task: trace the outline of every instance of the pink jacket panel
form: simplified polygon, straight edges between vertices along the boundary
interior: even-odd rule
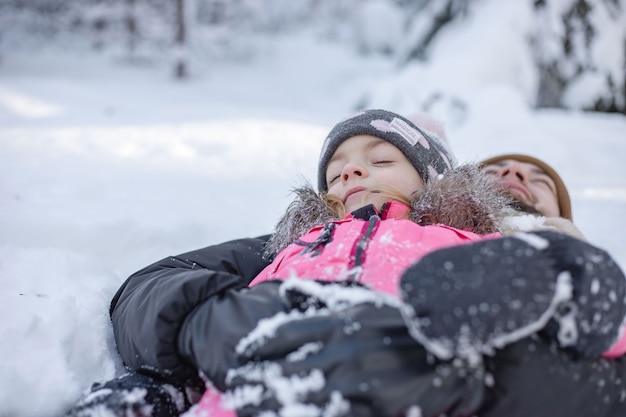
[[[387,217],[378,222],[376,229],[366,242],[366,249],[360,265],[356,265],[355,251],[368,226],[368,222],[349,216],[345,219],[337,222],[330,241],[325,243],[319,254],[303,253],[305,246],[292,244],[280,253],[273,262],[267,267],[252,281],[250,285],[273,279],[285,279],[294,276],[325,281],[341,281],[348,280],[357,267],[359,275],[358,282],[389,294],[398,295],[398,286],[401,275],[408,267],[429,253],[442,248],[501,236],[499,233],[483,236],[470,232],[441,225],[420,226],[413,222],[402,218]],[[314,242],[320,235],[322,227],[315,227],[300,239],[305,242]],[[407,207],[399,203],[392,203],[391,209],[386,213],[396,213],[401,214],[406,211],[393,206]]]

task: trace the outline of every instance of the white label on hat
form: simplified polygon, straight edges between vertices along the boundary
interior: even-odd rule
[[[412,127],[404,121],[398,118],[394,118],[390,123],[390,127],[394,130],[409,142],[413,147],[420,139],[422,143],[427,141],[421,139],[425,139],[421,133],[417,130]]]

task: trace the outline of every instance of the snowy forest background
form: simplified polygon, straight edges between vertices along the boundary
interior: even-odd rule
[[[0,0],[0,359],[0,417],[47,417],[60,416],[93,382],[111,379],[124,371],[116,351],[108,317],[108,305],[115,291],[129,275],[156,260],[230,239],[269,233],[291,199],[289,191],[302,177],[314,182],[318,152],[325,134],[342,117],[360,107],[379,107],[406,114],[425,110],[444,122],[451,146],[462,162],[505,152],[522,152],[542,157],[561,173],[572,195],[575,222],[590,241],[607,250],[626,268],[626,0]]]
[[[459,25],[483,8],[485,1],[477,0],[147,0],[3,0],[0,4],[0,51],[5,55],[15,48],[36,47],[53,43],[66,47],[99,51],[116,50],[124,53],[130,66],[169,60],[174,76],[181,79],[209,71],[212,63],[227,60],[248,60],[255,54],[253,38],[261,34],[284,34],[312,27],[327,42],[345,43],[365,54],[372,53],[387,54],[401,69],[410,66],[412,61],[426,61],[438,44],[438,35],[451,26]],[[527,100],[537,108],[554,107],[626,113],[625,57],[626,53],[626,8],[624,0],[525,0],[535,23],[520,34],[528,47],[528,55],[537,73],[527,91]],[[420,104],[427,109],[447,92],[434,90],[424,94]],[[452,93],[446,100],[462,105]],[[514,0],[503,7],[516,7]]]

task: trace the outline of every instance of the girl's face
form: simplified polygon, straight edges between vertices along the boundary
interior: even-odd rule
[[[374,136],[368,135],[358,135],[348,139],[339,146],[332,157],[326,171],[328,194],[338,197],[344,204],[348,213],[369,204],[374,204],[379,210],[388,199],[375,191],[381,186],[390,186],[410,197],[414,192],[423,187],[423,182],[416,170],[400,150],[390,143]]]

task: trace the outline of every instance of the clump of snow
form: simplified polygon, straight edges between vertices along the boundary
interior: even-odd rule
[[[288,354],[286,358],[288,362],[295,362],[300,361],[304,359],[310,355],[314,354],[320,351],[323,347],[323,343],[319,342],[313,343],[307,343],[303,345],[297,350],[293,352]]]
[[[242,407],[249,404],[258,405],[268,391],[279,403],[281,407],[280,415],[309,415],[310,411],[315,413],[311,415],[321,415],[316,405],[302,403],[308,392],[321,390],[325,384],[324,374],[319,369],[311,369],[309,374],[284,376],[280,364],[270,362],[250,363],[239,368],[229,371],[228,377],[231,381],[236,378],[246,381],[235,389],[224,394],[224,405],[228,408]],[[302,414],[290,414],[296,411],[301,412],[307,409],[312,409]]]
[[[236,347],[236,352],[240,354],[251,355],[269,339],[275,336],[277,329],[285,323],[307,317],[328,315],[332,312],[342,311],[358,304],[370,303],[376,306],[388,305],[398,307],[403,304],[395,297],[385,293],[373,291],[365,287],[357,286],[344,287],[339,285],[328,285],[312,280],[291,277],[282,283],[279,290],[287,305],[295,295],[307,300],[307,306],[301,305],[299,309],[293,309],[288,312],[280,312],[270,317],[262,319],[252,331],[240,340]],[[303,357],[318,350],[320,346],[315,344],[308,346],[303,346],[301,350],[292,353],[292,361],[297,357]],[[353,333],[359,331],[359,323],[355,322],[345,326],[344,331],[348,333]]]
[[[270,317],[260,320],[255,328],[239,341],[236,347],[236,352],[240,354],[249,354],[255,349],[262,345],[268,339],[272,338],[275,334],[277,329],[284,324],[288,322],[312,315],[312,314],[319,315],[327,314],[327,310],[310,309],[305,311],[295,310],[290,310],[288,313],[280,312]]]
[[[327,308],[332,311],[337,311],[345,309],[357,304],[367,303],[371,303],[378,306],[385,305],[399,305],[397,298],[385,293],[373,291],[367,287],[355,286],[326,285],[314,280],[294,278],[289,278],[280,286],[280,292],[283,297],[288,298],[290,292],[301,294],[312,300],[318,300]]]
[[[504,226],[510,230],[523,231],[529,231],[538,230],[543,228],[545,223],[545,217],[529,214],[517,214],[515,215],[507,216],[503,221]]]
[[[543,250],[545,249],[550,245],[548,240],[534,234],[522,233],[518,233],[513,236],[524,241],[533,247],[538,250]]]

